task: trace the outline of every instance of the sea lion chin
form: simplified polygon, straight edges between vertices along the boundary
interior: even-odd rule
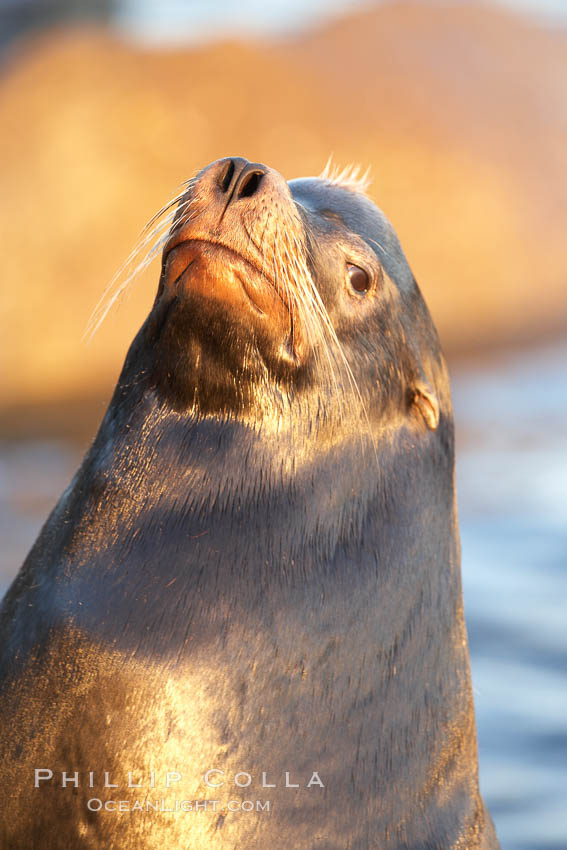
[[[236,156],[211,163],[190,181],[172,209],[155,304],[129,350],[120,379],[95,441],[50,517],[3,602],[0,614],[0,752],[4,773],[0,804],[11,816],[0,825],[0,845],[11,850],[89,848],[215,850],[286,848],[313,850],[497,849],[494,829],[479,792],[474,714],[460,579],[460,556],[455,498],[453,421],[447,372],[435,328],[392,226],[357,183],[344,174],[286,181],[276,171]],[[260,777],[261,800],[250,797],[251,778]],[[173,783],[189,809],[169,797]],[[227,797],[220,778],[235,777]]]

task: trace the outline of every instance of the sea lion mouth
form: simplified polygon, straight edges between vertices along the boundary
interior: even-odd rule
[[[219,240],[188,237],[175,243],[164,252],[164,260],[166,260],[169,253],[182,245],[191,243],[196,244],[211,245],[222,249],[243,261],[264,277],[271,283],[275,285],[273,277],[266,273],[265,269],[260,268],[253,260],[226,243]]]
[[[274,278],[249,257],[224,242],[214,239],[188,237],[176,242],[163,255],[164,281],[163,289],[176,296],[181,288],[186,287],[186,293],[197,292],[201,295],[223,300],[222,294],[229,296],[227,301],[234,301],[235,294],[232,290],[232,282],[236,280],[255,313],[265,317],[271,316],[275,305],[288,312],[290,321],[293,322],[291,305],[285,302]],[[207,265],[211,273],[216,275],[214,284],[207,288],[199,276]],[[222,262],[227,256],[229,262]],[[211,283],[209,274],[206,281]]]
[[[275,279],[262,268],[250,257],[245,255],[223,241],[211,239],[189,237],[174,242],[164,251],[163,260],[164,267],[167,262],[169,255],[178,248],[182,246],[212,246],[234,258],[249,267],[269,284],[273,287],[282,302],[286,306],[281,298]],[[235,275],[240,282],[244,292],[248,297],[251,305],[258,314],[266,315],[265,311],[256,303],[249,289],[245,277],[235,270]],[[186,267],[173,282],[171,286],[176,287],[185,273]]]

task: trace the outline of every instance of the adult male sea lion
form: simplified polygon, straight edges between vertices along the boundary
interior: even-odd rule
[[[392,227],[354,181],[330,175],[287,182],[275,171],[240,158],[226,158],[204,168],[180,198],[164,247],[161,279],[153,309],[132,345],[102,426],[77,475],[48,520],[5,600],[1,616],[2,848],[90,848],[210,850],[488,848],[499,846],[478,790],[475,729],[461,591],[453,473],[453,428],[448,380],[436,332]]]

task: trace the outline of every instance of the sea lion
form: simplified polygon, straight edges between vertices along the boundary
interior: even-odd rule
[[[448,378],[436,331],[393,229],[356,181],[345,173],[290,181],[263,165],[232,156],[203,168],[170,210],[157,299],[133,343],[100,430],[79,471],[53,511],[3,603],[0,632],[3,801],[2,847],[215,850],[429,848],[498,848],[492,824],[479,794],[474,714],[462,601],[454,481],[453,425]]]

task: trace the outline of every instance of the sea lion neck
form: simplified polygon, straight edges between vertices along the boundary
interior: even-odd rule
[[[210,535],[223,542],[216,547],[213,559],[230,557],[232,549],[242,547],[244,530],[255,552],[245,566],[253,580],[264,574],[267,580],[279,583],[289,557],[315,572],[326,568],[345,547],[351,549],[353,566],[361,554],[362,528],[374,526],[377,515],[386,526],[381,539],[397,541],[397,557],[402,558],[420,544],[433,553],[437,548],[436,534],[454,535],[452,433],[428,435],[425,440],[416,439],[416,428],[408,427],[384,433],[377,443],[362,433],[340,433],[320,427],[314,419],[282,416],[252,424],[234,416],[201,415],[197,410],[181,416],[151,392],[133,386],[138,398],[117,391],[74,488],[79,502],[74,509],[83,518],[76,530],[75,544],[79,549],[97,539],[106,552],[117,513],[129,519],[116,553],[102,558],[117,564],[133,542],[151,550],[157,543],[152,532],[159,517],[160,545],[168,546],[181,536],[191,540]],[[424,490],[415,484],[419,480],[431,481]],[[376,564],[376,552],[363,555]],[[380,569],[385,569],[389,559],[384,553]],[[159,571],[174,568],[160,561]]]

